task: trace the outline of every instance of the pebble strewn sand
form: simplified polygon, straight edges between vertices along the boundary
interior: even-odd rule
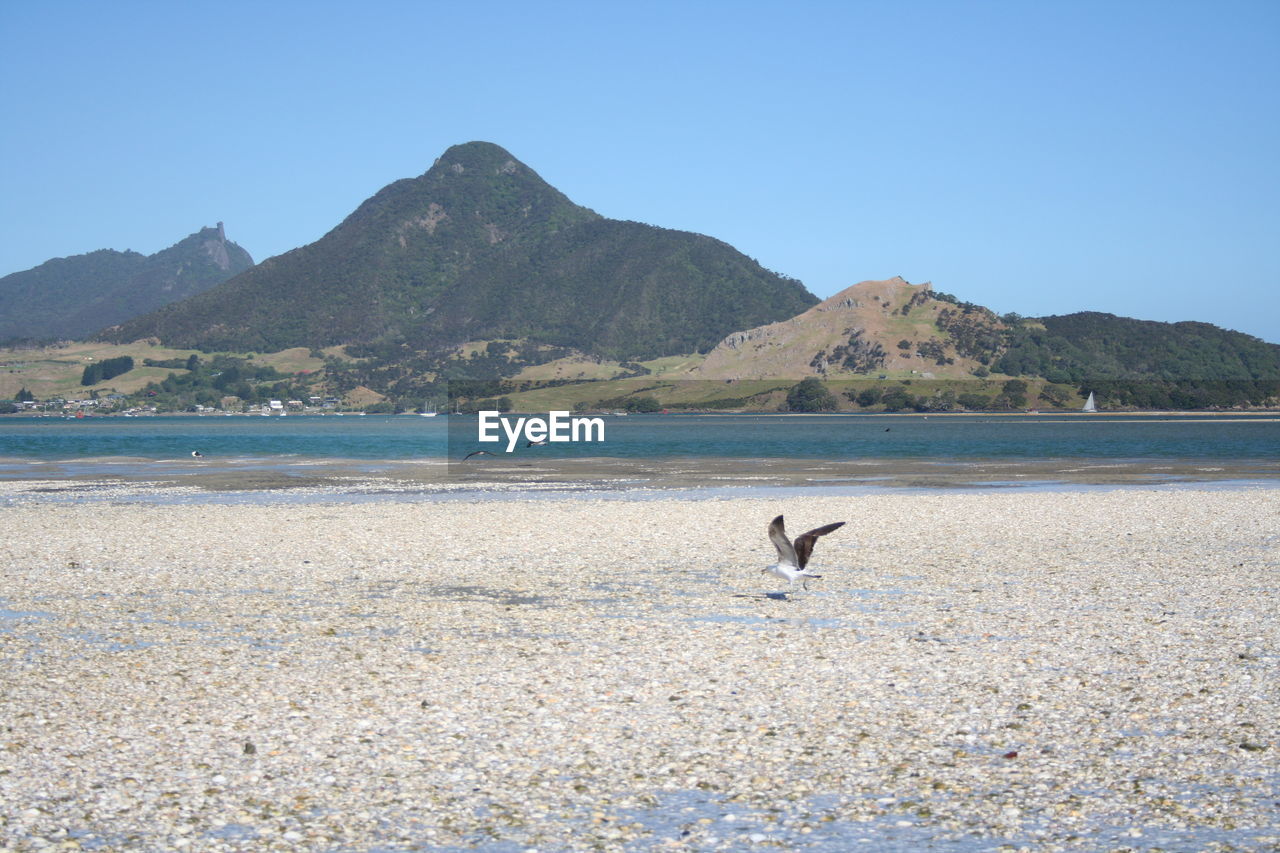
[[[17,497],[0,508],[0,848],[249,850],[556,849],[718,849],[915,850],[932,840],[947,849],[1274,849],[1280,842],[1280,490],[1180,490],[909,495],[720,500],[153,505],[105,499],[76,504]],[[820,541],[814,562],[827,576],[791,601],[771,595],[779,583],[757,569],[774,558],[764,528],[781,511],[793,533],[842,518],[848,526]]]

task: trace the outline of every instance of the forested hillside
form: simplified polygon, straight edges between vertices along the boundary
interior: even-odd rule
[[[0,278],[0,341],[37,341],[85,338],[108,324],[118,323],[204,291],[251,267],[253,262],[246,250],[226,239],[221,223],[215,228],[204,228],[170,247],[147,257],[137,252],[105,249],[75,256],[52,259],[36,267]]]
[[[1007,330],[1003,355],[993,364],[996,371],[1013,375],[1041,376],[1054,383],[1065,383],[1097,391],[1108,404],[1144,408],[1202,408],[1212,406],[1259,405],[1280,393],[1280,346],[1248,335],[1199,322],[1166,323],[1131,319],[1095,311],[1016,322]]]

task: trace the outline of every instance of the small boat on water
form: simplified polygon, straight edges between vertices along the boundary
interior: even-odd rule
[[[1087,413],[1096,413],[1097,410],[1094,393],[1091,391],[1082,409],[1082,412]]]

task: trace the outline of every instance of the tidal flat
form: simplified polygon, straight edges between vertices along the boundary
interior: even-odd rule
[[[1280,489],[1179,486],[1100,490],[782,495],[724,499],[400,501],[169,504],[110,490],[96,500],[67,500],[10,486],[0,516],[0,850],[743,850],[1265,850],[1280,844]],[[848,523],[816,545],[810,590],[791,593],[759,569],[776,558],[765,527],[779,513],[793,534],[836,520]]]

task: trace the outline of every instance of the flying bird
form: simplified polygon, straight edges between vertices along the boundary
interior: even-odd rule
[[[788,581],[793,590],[795,580],[800,578],[803,588],[807,590],[807,579],[822,577],[806,569],[815,543],[818,538],[834,531],[844,525],[843,521],[830,524],[811,530],[797,537],[793,545],[786,535],[783,515],[778,515],[769,525],[768,534],[778,553],[778,562],[761,570]]]
[[[466,455],[462,460],[465,461],[473,457],[481,455],[493,455],[489,451],[483,450],[476,450]]]
[[[193,450],[190,455],[194,458],[202,458],[203,454],[197,450]]]

